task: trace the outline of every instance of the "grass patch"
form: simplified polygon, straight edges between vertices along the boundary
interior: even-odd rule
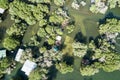
[[[65,47],[63,50],[63,54],[65,55],[67,54],[71,56],[72,56],[73,52],[72,44],[73,42],[73,38],[72,38],[68,36],[65,37],[65,43],[64,41]]]
[[[23,38],[23,43],[29,43],[31,37],[35,35],[39,29],[39,27],[38,22],[37,24],[29,26],[28,27],[26,32]]]

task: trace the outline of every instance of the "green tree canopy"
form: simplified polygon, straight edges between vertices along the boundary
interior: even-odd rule
[[[120,32],[120,20],[114,19],[115,18],[111,19],[107,19],[105,24],[101,24],[99,27],[99,30],[100,34],[111,33],[116,33]]]
[[[49,21],[52,23],[57,24],[61,24],[64,20],[63,16],[57,15],[58,14],[53,14],[52,16],[51,14]]]
[[[0,0],[0,8],[2,8],[7,9],[9,5],[8,0]]]
[[[69,72],[73,72],[73,68],[71,64],[71,66],[66,64],[65,62],[60,62],[62,63],[58,63],[57,62],[56,67],[62,74],[65,74]]]
[[[87,65],[89,66],[82,67],[81,66],[80,71],[83,76],[90,76],[94,75],[94,74],[99,72],[99,69],[95,68],[94,65],[89,65],[91,66]]]
[[[50,3],[52,1],[48,0],[27,0],[32,2],[35,3]]]
[[[83,57],[87,52],[87,48],[88,50],[87,45],[84,44],[79,42],[75,42],[72,44],[73,50],[73,52],[74,56],[81,57]]]
[[[10,8],[9,11],[12,16],[16,16],[22,19],[23,20],[24,20],[30,25],[32,25],[44,18],[44,15],[45,17],[47,12],[48,14],[49,10],[47,5],[39,4],[35,5],[37,6],[30,4],[28,4],[19,0],[13,0],[15,1],[10,4]]]
[[[35,70],[31,72],[29,76],[29,80],[41,80],[42,79],[39,68],[36,68]]]
[[[8,29],[6,30],[8,31],[6,31],[9,36],[13,36],[14,35],[18,36],[21,35],[22,37],[26,29],[26,25],[24,24],[14,24]]]
[[[3,42],[3,45],[6,49],[11,50],[15,49],[16,47],[20,45],[20,42],[10,37],[6,37]]]
[[[65,0],[54,0],[54,3],[58,6],[63,6],[65,2]]]

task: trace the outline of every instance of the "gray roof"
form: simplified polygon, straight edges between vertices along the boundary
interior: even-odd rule
[[[0,50],[0,59],[6,57],[6,50]]]

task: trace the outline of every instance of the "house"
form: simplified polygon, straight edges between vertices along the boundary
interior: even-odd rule
[[[95,3],[95,0],[91,0],[91,4]]]
[[[62,37],[60,36],[58,36],[57,35],[55,44],[58,46],[61,44]]]
[[[24,50],[23,49],[19,49],[16,55],[15,59],[16,61],[20,61],[20,59]]]
[[[6,50],[0,50],[0,59],[6,57]]]
[[[21,70],[21,71],[25,72],[25,73],[28,77],[31,71],[32,73],[32,69],[33,71],[37,66],[37,64],[31,61],[27,60],[26,60]]]
[[[60,36],[56,36],[56,41],[61,41],[62,37]]]
[[[0,13],[3,14],[5,10],[6,9],[0,8]]]
[[[99,12],[102,14],[105,14],[107,12],[108,8],[106,5],[103,9],[102,7]]]

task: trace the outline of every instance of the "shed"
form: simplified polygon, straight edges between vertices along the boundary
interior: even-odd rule
[[[95,0],[91,0],[91,3],[95,3]]]
[[[57,36],[56,39],[56,41],[61,41],[62,37],[61,36]]]
[[[0,13],[3,14],[5,10],[6,9],[0,8]]]
[[[27,60],[26,60],[21,70],[21,71],[25,72],[25,73],[27,76],[31,73],[29,72],[33,72],[31,71],[34,70],[37,66],[37,64],[31,61]]]
[[[6,50],[0,50],[0,59],[6,57]]]
[[[23,49],[19,49],[16,55],[15,59],[16,61],[20,61],[20,59],[24,50]]]

